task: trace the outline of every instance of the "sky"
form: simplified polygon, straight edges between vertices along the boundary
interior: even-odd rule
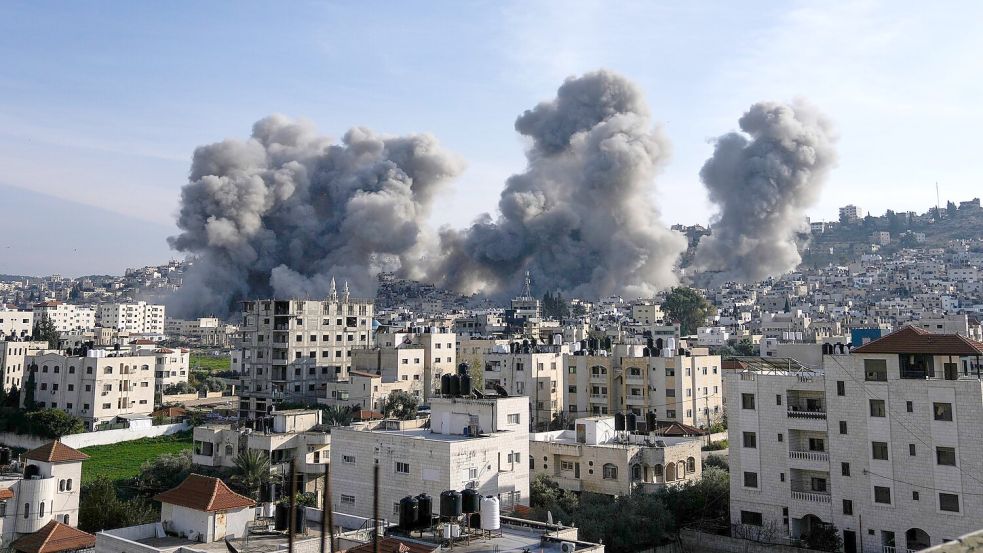
[[[253,122],[273,112],[306,119],[334,138],[356,125],[391,134],[429,132],[467,162],[467,169],[433,209],[432,225],[465,226],[481,213],[494,212],[506,177],[523,169],[525,143],[512,127],[518,114],[553,96],[565,78],[601,68],[618,71],[639,85],[673,145],[672,161],[652,184],[652,195],[665,223],[708,224],[715,212],[697,175],[718,136],[736,129],[738,119],[755,101],[805,98],[831,118],[837,127],[839,160],[810,215],[813,220],[835,219],[838,206],[853,204],[877,215],[888,209],[923,211],[936,202],[936,182],[943,203],[982,195],[977,133],[983,122],[983,33],[978,32],[983,2],[639,2],[561,1],[301,2],[58,2],[5,0],[0,11],[0,274],[117,274],[130,267],[181,257],[167,246],[194,147],[228,138],[247,138]]]

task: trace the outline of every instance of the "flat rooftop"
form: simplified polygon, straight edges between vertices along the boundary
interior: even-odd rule
[[[341,427],[334,430],[337,431],[343,431],[366,432],[382,435],[399,436],[414,439],[447,442],[454,442],[474,440],[490,437],[499,434],[503,434],[507,432],[488,433],[482,434],[476,436],[468,436],[461,434],[444,434],[434,433],[428,428],[418,428],[402,430],[394,429],[371,429],[344,427]]]

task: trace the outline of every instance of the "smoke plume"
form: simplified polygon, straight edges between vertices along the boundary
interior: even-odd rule
[[[835,161],[834,138],[831,124],[812,107],[800,102],[789,105],[762,101],[754,105],[738,120],[742,133],[732,132],[717,139],[713,156],[703,166],[700,175],[709,192],[710,200],[719,207],[719,213],[711,225],[712,234],[702,239],[697,247],[693,266],[698,270],[721,271],[727,280],[752,281],[779,275],[795,268],[801,260],[796,241],[796,234],[808,230],[804,210],[815,202],[827,174]]]
[[[390,269],[410,277],[423,277],[420,261],[437,240],[425,224],[433,200],[444,184],[462,170],[462,162],[440,148],[433,136],[423,135],[400,137],[381,136],[363,128],[352,128],[338,144],[318,134],[311,124],[276,115],[257,121],[247,141],[227,140],[195,149],[188,185],[183,188],[177,224],[182,232],[169,240],[173,249],[194,254],[197,259],[178,293],[168,303],[175,315],[226,314],[236,300],[266,295],[286,297],[321,297],[330,293],[330,277],[351,281],[355,291],[372,291],[374,274]]]
[[[662,226],[657,208],[650,199],[653,177],[669,155],[669,143],[659,129],[653,127],[642,94],[631,82],[606,70],[568,79],[559,89],[556,98],[523,113],[514,124],[517,131],[530,139],[526,171],[509,178],[499,200],[499,216],[484,215],[465,230],[444,229],[440,234],[444,261],[436,276],[444,285],[460,291],[493,293],[518,290],[524,271],[529,270],[538,288],[594,297],[616,293],[632,297],[647,296],[677,282],[673,266],[687,244],[683,236]]]

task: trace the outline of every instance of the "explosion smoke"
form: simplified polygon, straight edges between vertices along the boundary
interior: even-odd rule
[[[701,240],[695,253],[694,268],[701,270],[722,271],[727,280],[752,281],[779,275],[795,268],[801,260],[796,241],[796,233],[808,231],[804,210],[815,202],[827,174],[835,162],[834,137],[830,123],[811,106],[798,102],[791,105],[765,102],[754,104],[739,120],[740,129],[748,135],[732,132],[717,139],[713,156],[703,166],[700,175],[709,192],[710,200],[719,206],[719,214],[711,226],[712,234]]]

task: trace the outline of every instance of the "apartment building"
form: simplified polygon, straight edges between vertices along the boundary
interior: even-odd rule
[[[7,546],[17,537],[37,532],[53,520],[71,526],[77,526],[81,484],[82,463],[88,456],[58,441],[53,441],[23,454],[16,471],[6,471],[0,475],[0,541]]]
[[[14,388],[21,389],[27,356],[48,350],[48,342],[26,341],[0,341],[0,375],[2,375],[3,391],[9,391]]]
[[[33,401],[38,407],[63,409],[68,413],[82,418],[88,430],[95,430],[101,423],[108,423],[122,415],[149,415],[154,407],[155,371],[155,357],[148,355],[121,354],[104,350],[89,350],[85,356],[73,356],[56,353],[46,353],[28,356],[26,362],[29,369],[21,389],[21,405],[25,406],[28,401]]]
[[[614,416],[576,418],[574,429],[535,433],[530,436],[530,451],[533,476],[543,474],[556,481],[561,488],[573,492],[588,492],[618,496],[635,492],[652,493],[666,486],[699,479],[702,472],[700,439],[660,437],[648,434],[616,430]]]
[[[379,359],[388,358],[393,355],[392,350],[398,349],[413,350],[417,353],[411,357],[399,359],[398,363],[402,366],[409,365],[411,360],[413,364],[421,363],[422,371],[420,378],[423,383],[422,399],[429,400],[433,391],[439,387],[439,379],[442,374],[448,373],[455,374],[457,369],[456,335],[446,327],[412,327],[409,331],[389,330],[376,332],[374,337]],[[357,360],[367,359],[362,351],[357,351],[352,353],[357,359],[354,368],[366,372],[381,369],[386,363],[367,364]],[[406,380],[405,374],[399,377]]]
[[[658,421],[673,421],[697,427],[707,427],[722,418],[724,398],[720,355],[710,355],[706,348],[655,349],[639,346],[619,346],[613,355],[564,355],[564,406],[569,417],[588,416],[631,412],[637,415],[654,413]]]
[[[24,311],[4,305],[0,305],[0,338],[8,340],[23,339],[31,336],[33,331],[34,313],[31,311]]]
[[[727,375],[731,481],[731,515],[733,523],[753,527],[769,537],[799,539],[818,525],[833,523],[843,535],[844,551],[887,552],[924,549],[983,527],[983,448],[978,429],[983,412],[979,368],[983,353],[983,344],[954,334],[935,334],[913,327],[907,327],[854,349],[850,354],[824,355],[823,370],[812,370],[767,360],[763,365]]]
[[[664,313],[661,308],[660,304],[655,303],[648,301],[640,301],[631,305],[631,318],[636,322],[648,325],[664,322]]]
[[[272,412],[263,422],[263,427],[254,430],[235,424],[222,424],[212,423],[194,428],[192,462],[197,465],[213,467],[234,467],[236,458],[247,450],[261,452],[270,459],[271,472],[286,476],[292,463],[298,472],[298,490],[312,492],[323,489],[324,466],[329,462],[331,437],[322,426],[322,411],[297,409]],[[284,489],[270,494],[269,500],[275,500],[282,496]],[[263,494],[266,498],[268,490],[264,490]],[[319,507],[322,498],[317,498]]]
[[[570,351],[567,346],[530,346],[517,346],[516,351],[508,353],[494,351],[485,354],[484,379],[485,390],[495,390],[497,386],[505,390],[509,395],[528,397],[532,428],[545,430],[554,417],[564,411],[563,402],[563,391],[566,378],[562,370],[564,353]]]
[[[260,300],[243,302],[243,322],[241,330],[242,370],[240,393],[240,417],[246,419],[262,418],[274,408],[275,404],[285,399],[314,403],[325,396],[328,382],[347,378],[351,366],[353,350],[371,348],[373,344],[373,300],[351,298],[347,292],[342,295],[332,293],[326,300]]]
[[[188,320],[169,318],[165,319],[165,333],[169,338],[186,340],[197,345],[218,348],[229,348],[233,342],[233,337],[238,330],[236,326],[223,323],[216,317],[203,317],[198,319]]]
[[[155,380],[154,391],[159,394],[169,387],[189,380],[190,350],[182,348],[178,349],[152,347],[146,350],[147,344],[136,343],[131,345],[131,350],[135,355],[146,356],[154,356],[154,374]],[[136,342],[144,342],[142,339]]]
[[[517,504],[528,505],[529,483],[529,464],[528,399],[524,397],[496,397],[483,399],[455,398],[436,398],[432,400],[429,428],[425,427],[426,420],[400,421],[391,420],[368,422],[332,429],[331,472],[334,511],[371,518],[373,507],[373,471],[375,464],[380,467],[379,505],[382,517],[394,519],[398,513],[398,501],[407,495],[427,494],[437,499],[442,491],[474,488],[484,495],[496,495],[503,501],[503,511]]]
[[[40,303],[34,305],[34,312],[36,317],[46,316],[52,323],[58,332],[65,332],[92,329],[96,324],[96,310],[91,307],[84,307],[53,300]]]
[[[142,301],[134,303],[111,303],[98,305],[96,312],[96,322],[98,326],[127,331],[131,333],[158,336],[164,337],[165,333],[165,309],[164,305],[151,304]]]

